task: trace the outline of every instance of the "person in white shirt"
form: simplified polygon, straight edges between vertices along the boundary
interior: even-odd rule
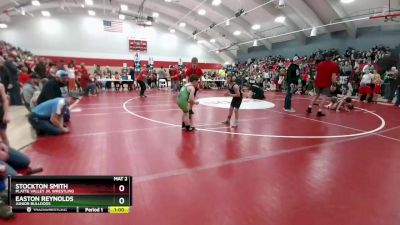
[[[366,86],[370,87],[366,89],[365,90],[369,93],[363,93],[360,98],[360,101],[364,101],[365,99],[369,102],[372,102],[373,94],[373,87],[374,85],[372,84],[374,76],[373,74],[369,72],[363,75],[360,84],[360,88],[362,88]]]
[[[374,75],[371,73],[367,73],[363,75],[361,81],[361,86],[368,85],[372,83],[372,80]]]
[[[264,80],[268,79],[269,75],[266,71],[263,71],[262,73]]]
[[[355,61],[354,68],[355,71],[358,72],[360,68],[358,67],[360,67],[359,62],[360,61]]]
[[[30,110],[36,106],[36,104],[35,99],[36,101],[41,90],[40,86],[39,88],[40,81],[38,76],[34,73],[33,72],[30,76],[30,80],[23,85],[22,90],[22,95],[21,95],[26,108],[27,108],[30,113],[32,111]],[[36,99],[34,97],[34,95],[36,95]]]
[[[345,91],[346,95],[345,93],[345,97],[351,97],[353,93],[354,89],[353,90],[353,86],[351,82],[348,82],[347,85],[347,87]]]
[[[371,62],[370,60],[367,65],[366,64],[362,70],[363,73],[372,73],[374,69],[374,67]]]
[[[161,67],[157,74],[158,78],[157,80],[158,86],[159,88],[160,80],[163,79],[167,82],[166,83],[168,88],[168,83],[167,76],[166,72],[163,67]]]
[[[69,89],[70,91],[74,91],[76,87],[75,74],[75,70],[73,64],[69,64],[66,71],[67,71],[69,80],[68,83]]]

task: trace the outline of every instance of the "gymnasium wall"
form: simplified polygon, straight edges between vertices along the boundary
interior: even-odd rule
[[[319,49],[337,48],[340,52],[344,52],[350,46],[360,50],[365,50],[369,49],[373,46],[383,44],[392,48],[396,47],[400,42],[400,29],[390,29],[387,27],[374,27],[370,28],[358,29],[358,34],[356,39],[352,38],[347,35],[346,31],[342,31],[318,36],[310,38],[308,38],[306,45],[302,45],[296,40],[273,44],[272,52],[262,47],[254,47],[249,49],[248,53],[239,53],[239,60],[242,62],[250,58],[260,58],[269,55],[282,55],[287,58],[292,58],[295,54],[304,55],[308,55]]]
[[[180,58],[185,62],[189,62],[194,55],[199,58],[200,63],[207,63],[203,65],[211,68],[220,66],[221,60],[191,39],[179,32],[172,34],[164,27],[156,25],[145,28],[137,26],[133,21],[124,21],[124,33],[103,32],[103,19],[98,17],[80,16],[58,15],[47,18],[43,17],[14,17],[9,26],[9,28],[0,30],[0,40],[4,40],[11,43],[16,46],[32,51],[35,55],[69,58],[75,58],[79,61],[87,59],[91,64],[97,61],[100,65],[121,66],[126,59],[133,60],[134,54],[128,51],[128,38],[133,37],[137,39],[144,39],[148,41],[148,52],[140,55],[142,60],[148,60],[151,56],[156,62],[160,62],[164,65],[172,63],[176,64]]]

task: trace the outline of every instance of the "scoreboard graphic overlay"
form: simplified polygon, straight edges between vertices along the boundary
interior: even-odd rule
[[[132,176],[24,176],[11,176],[9,179],[9,203],[14,213],[128,213],[132,204]]]

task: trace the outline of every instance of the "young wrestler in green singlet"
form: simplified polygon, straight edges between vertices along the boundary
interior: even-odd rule
[[[177,103],[179,107],[182,111],[183,112],[182,121],[182,128],[187,130],[188,131],[193,131],[196,129],[192,126],[192,122],[189,113],[192,108],[193,105],[198,103],[195,99],[194,95],[195,91],[195,87],[197,87],[199,78],[195,75],[191,75],[189,79],[189,83],[188,83],[182,87],[178,96]]]

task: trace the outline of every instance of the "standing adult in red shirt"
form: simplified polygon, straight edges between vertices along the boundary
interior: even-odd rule
[[[87,75],[88,73],[87,69],[86,68],[84,63],[81,63],[80,66],[79,71],[81,74],[82,75]]]
[[[87,73],[82,73],[81,76],[80,83],[85,95],[86,96],[90,95],[88,94],[95,95],[96,93],[96,87],[92,80],[94,77],[94,75],[90,75]]]
[[[72,66],[74,69],[75,74],[78,74],[80,71],[80,66],[76,64],[75,60],[72,60],[71,62]]]
[[[174,92],[178,92],[180,88],[179,89],[181,77],[180,72],[178,66],[179,65],[174,65],[176,66],[170,66],[170,70],[169,70],[172,83],[171,85]]]
[[[148,97],[144,95],[146,88],[145,81],[144,83],[145,78],[149,76],[149,66],[146,66],[145,64],[144,68],[139,74],[136,78],[138,85],[139,83],[140,89],[140,97]]]
[[[18,75],[18,82],[19,82],[21,87],[27,82],[30,80],[30,76],[28,72],[28,68],[26,67],[22,67],[21,71]]]
[[[191,61],[191,65],[187,68],[186,75],[186,80],[188,81],[190,76],[195,75],[197,75],[199,79],[200,82],[199,82],[200,85],[196,87],[194,88],[196,89],[195,94],[195,96],[198,90],[199,90],[199,86],[201,85],[201,81],[202,79],[203,73],[202,69],[198,67],[198,61],[197,57],[193,57]]]
[[[322,112],[322,108],[326,100],[330,96],[331,92],[330,87],[334,84],[336,84],[336,78],[339,73],[339,67],[336,63],[332,61],[332,53],[327,53],[325,57],[325,61],[320,62],[317,66],[317,74],[315,80],[315,85],[316,95],[312,101],[311,101],[309,107],[308,105],[307,113],[312,113],[312,107],[322,94],[323,97],[318,106],[318,110],[317,115],[319,117],[326,115]]]
[[[197,93],[200,88],[201,85],[202,87],[202,79],[203,73],[202,69],[198,67],[198,61],[197,57],[193,57],[191,61],[191,65],[187,68],[186,73],[186,81],[189,81],[189,77],[193,76],[191,75],[196,75],[199,79],[199,81],[197,87],[195,87],[195,91],[194,95],[195,97]],[[191,108],[189,114],[191,115],[195,113],[193,111]]]

